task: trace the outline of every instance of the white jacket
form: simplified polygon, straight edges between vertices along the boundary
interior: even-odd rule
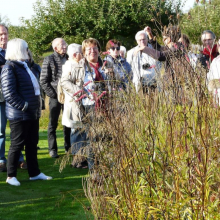
[[[65,125],[66,127],[75,128],[81,128],[82,126],[82,121],[81,123],[83,113],[81,101],[78,102],[74,101],[82,95],[82,94],[76,95],[78,96],[73,96],[73,94],[77,92],[83,88],[84,81],[85,75],[84,60],[82,60],[78,63],[73,60],[69,60],[63,65],[62,72],[61,81],[61,85],[65,94],[64,110],[63,112],[62,121],[62,125]]]
[[[215,100],[220,106],[220,55],[214,59],[213,60],[210,66],[210,69],[207,75],[207,80],[208,90],[213,93]]]
[[[136,46],[127,52],[127,61],[131,66],[133,73],[133,82],[135,86],[137,92],[140,90],[141,86],[141,77],[143,80],[144,84],[148,85],[157,78],[157,71],[159,74],[160,66],[160,62],[154,59],[150,56],[145,53],[141,53],[140,50],[136,56],[134,53],[139,46]],[[143,64],[147,64],[146,63],[150,65],[152,67],[150,68],[145,71],[142,67]],[[149,44],[148,43],[148,47],[152,48],[153,47]]]

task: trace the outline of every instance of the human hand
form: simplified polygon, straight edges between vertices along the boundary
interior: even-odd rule
[[[145,48],[145,46],[140,46],[142,47],[138,47],[134,52],[134,56],[138,56],[137,55],[139,51],[143,51]]]
[[[152,29],[148,26],[144,28],[144,30],[147,34],[150,40],[151,39],[153,38]]]

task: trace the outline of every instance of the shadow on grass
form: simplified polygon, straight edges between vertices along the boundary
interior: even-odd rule
[[[72,168],[68,164],[60,174],[59,169],[59,164],[55,164],[55,159],[49,157],[47,141],[47,131],[40,131],[39,137],[40,135],[39,145],[41,148],[38,152],[38,160],[40,171],[54,178],[49,181],[30,181],[27,170],[18,169],[17,177],[21,184],[21,186],[17,187],[8,185],[5,181],[8,173],[0,173],[0,219],[7,220],[15,220],[34,219],[38,220],[45,219],[55,220],[64,219],[75,219],[80,220],[93,219],[92,214],[86,211],[89,204],[82,188],[82,177],[86,176],[89,170]],[[58,151],[60,155],[64,155],[64,147],[62,147],[63,139],[63,135],[62,131],[57,131],[57,141],[59,146]],[[7,155],[10,143],[9,140],[9,135],[7,132],[6,149],[6,155]]]

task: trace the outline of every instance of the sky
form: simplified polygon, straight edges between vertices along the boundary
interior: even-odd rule
[[[0,11],[1,18],[6,17],[8,18],[12,26],[13,25],[21,25],[20,18],[23,17],[26,19],[32,19],[30,18],[34,15],[33,4],[38,0],[0,0],[0,6],[1,4]],[[193,5],[195,1],[196,0],[186,0],[186,3],[184,8],[184,12],[188,11]]]

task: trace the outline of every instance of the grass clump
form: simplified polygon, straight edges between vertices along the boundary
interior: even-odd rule
[[[220,184],[219,173],[219,160],[220,156],[219,145],[220,141],[219,126],[220,109],[213,101],[212,95],[208,93],[205,81],[205,70],[198,66],[196,70],[190,69],[179,74],[181,78],[171,87],[161,90],[151,91],[147,94],[136,94],[134,90],[129,93],[120,92],[112,94],[108,99],[108,106],[105,112],[96,111],[96,116],[90,125],[90,132],[91,146],[94,152],[96,164],[90,176],[84,179],[84,190],[90,202],[95,218],[100,219],[202,219],[220,219],[219,188]]]

